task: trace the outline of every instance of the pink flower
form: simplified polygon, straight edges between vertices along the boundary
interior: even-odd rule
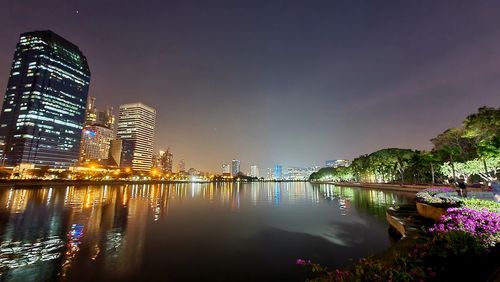
[[[306,263],[306,261],[302,259],[297,259],[296,261],[296,265],[305,265]]]

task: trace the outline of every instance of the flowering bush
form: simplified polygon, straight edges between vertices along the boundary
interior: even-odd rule
[[[307,268],[311,274],[308,278],[309,281],[329,281],[338,282],[361,281],[373,281],[377,282],[394,281],[424,281],[434,279],[435,273],[432,267],[425,267],[422,260],[419,257],[422,252],[404,252],[406,253],[396,254],[392,260],[386,261],[371,257],[359,260],[351,269],[345,270],[336,269],[335,271],[330,271],[318,265],[305,260],[299,259],[296,264]]]
[[[310,279],[319,279],[323,277],[325,278],[331,276],[331,273],[327,271],[327,268],[320,265],[321,264],[311,262],[311,260],[307,260],[298,258],[300,259],[297,259],[295,264],[306,269],[307,271],[307,277]]]
[[[500,240],[500,213],[490,211],[486,209],[478,210],[466,208],[449,208],[446,213],[441,218],[439,222],[429,229],[430,232],[443,233],[454,231],[460,231],[468,233],[477,238],[483,243],[485,247],[494,247]]]

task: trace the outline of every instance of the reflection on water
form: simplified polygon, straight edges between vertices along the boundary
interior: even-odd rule
[[[0,189],[0,271],[3,279],[20,281],[77,279],[112,280],[151,280],[158,277],[172,281],[216,278],[220,280],[248,279],[289,280],[302,279],[293,267],[293,261],[299,257],[309,258],[333,266],[345,264],[349,258],[357,258],[388,247],[387,226],[384,220],[386,208],[390,205],[413,201],[408,195],[372,190],[303,183],[250,183],[185,184],[172,184],[69,187],[48,187],[41,189]]]

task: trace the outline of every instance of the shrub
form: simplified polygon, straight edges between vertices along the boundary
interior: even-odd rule
[[[460,206],[461,207],[477,210],[487,209],[488,210],[492,212],[500,212],[500,203],[499,203],[492,201],[485,200],[479,199],[462,199],[462,202]]]
[[[479,238],[475,237],[470,233],[462,231],[450,231],[443,233],[439,232],[434,235],[429,246],[429,256],[435,258],[446,259],[453,255],[455,257],[467,254],[475,254],[483,252],[485,250],[485,246],[482,243]]]
[[[456,231],[462,231],[468,233],[477,238],[481,241],[485,248],[495,246],[500,240],[500,213],[490,211],[486,209],[478,210],[466,208],[449,208],[446,213],[441,218],[439,222],[429,229],[430,232],[441,233],[446,233]]]

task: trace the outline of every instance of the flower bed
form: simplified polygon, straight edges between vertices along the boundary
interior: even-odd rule
[[[467,208],[451,208],[447,210],[446,214],[441,217],[441,220],[428,230],[431,232],[440,233],[456,232],[457,231],[468,233],[480,241],[486,247],[493,247],[500,242],[500,213],[490,211],[487,209],[478,210]]]
[[[309,270],[311,280],[322,281],[417,281],[441,280],[484,281],[497,267],[500,260],[500,204],[494,202],[476,199],[467,199],[453,202],[457,207],[448,208],[435,224],[425,229],[411,244],[405,243],[398,248],[393,248],[381,256],[362,259],[348,269],[331,271],[317,264],[304,260],[297,261],[298,265]],[[416,197],[419,202],[443,193],[453,193],[452,189],[428,189]],[[474,271],[454,271],[457,269],[477,269]],[[431,200],[438,204],[444,204],[439,200]]]
[[[422,191],[416,194],[416,198],[417,202],[426,204],[438,207],[446,207],[446,208],[454,206],[458,206],[459,200],[453,196],[459,196],[453,188],[430,188]],[[442,197],[443,193],[447,195],[447,197]]]

